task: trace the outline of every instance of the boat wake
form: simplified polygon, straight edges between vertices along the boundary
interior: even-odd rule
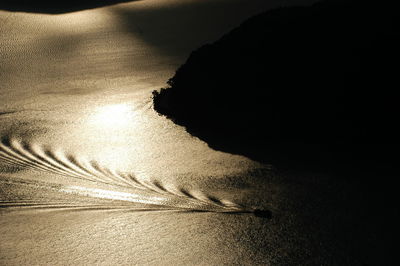
[[[143,180],[134,174],[112,170],[101,166],[95,161],[80,160],[76,156],[68,154],[31,142],[27,142],[16,138],[2,137],[0,144],[0,163],[13,167],[16,171],[29,170],[34,170],[60,177],[65,181],[61,183],[54,183],[47,180],[35,180],[22,178],[16,174],[10,176],[0,175],[0,207],[4,209],[85,209],[118,209],[141,210],[165,210],[222,212],[228,213],[253,212],[253,210],[228,200],[209,195],[199,190],[189,189],[182,187],[164,185],[161,180]]]

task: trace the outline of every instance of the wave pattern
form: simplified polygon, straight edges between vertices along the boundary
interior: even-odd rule
[[[116,171],[103,167],[95,161],[83,161],[74,156],[34,143],[22,141],[16,138],[2,137],[0,144],[0,161],[24,169],[33,169],[70,178],[83,180],[97,186],[102,184],[116,188],[109,190],[72,185],[63,185],[17,178],[0,178],[3,185],[8,185],[8,191],[11,186],[22,186],[32,190],[46,191],[53,194],[47,198],[38,199],[29,194],[16,199],[4,197],[0,198],[0,208],[22,207],[51,209],[56,208],[95,209],[118,209],[155,210],[176,210],[222,212],[253,212],[253,210],[244,207],[231,201],[222,199],[209,195],[197,190],[187,190],[187,188],[166,186],[159,180],[146,181],[131,173]],[[59,200],[54,200],[54,193],[65,195]],[[3,189],[3,194],[8,194],[7,189]]]

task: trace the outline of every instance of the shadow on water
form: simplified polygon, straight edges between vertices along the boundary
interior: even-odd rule
[[[121,3],[127,2],[140,1],[141,0],[61,0],[57,1],[51,0],[2,0],[0,3],[0,10],[14,11],[21,12],[43,13],[54,14],[59,14],[78,11],[106,6]]]
[[[237,0],[219,0],[215,1],[182,1],[170,5],[166,5],[161,2],[159,6],[154,6],[146,9],[142,8],[138,9],[134,8],[116,7],[111,10],[119,17],[121,22],[128,30],[151,46],[169,56],[182,56],[186,57],[191,51],[208,42],[214,41],[225,33],[239,24],[245,19],[264,10],[283,5],[306,3],[315,2],[315,0],[302,0],[298,1],[292,0],[285,1],[277,0],[268,1],[260,0],[251,1]]]

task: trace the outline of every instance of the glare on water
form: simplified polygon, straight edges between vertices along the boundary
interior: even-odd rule
[[[117,104],[113,105],[102,106],[95,109],[93,113],[89,119],[89,123],[91,123],[100,128],[107,130],[114,130],[123,129],[127,127],[132,127],[135,121],[134,118],[135,114],[132,110],[132,107],[126,104]]]

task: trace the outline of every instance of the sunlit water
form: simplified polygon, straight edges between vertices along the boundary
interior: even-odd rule
[[[150,91],[165,86],[165,82],[184,61],[190,51],[204,43],[214,40],[248,16],[275,4],[264,1],[186,1],[151,0],[135,2],[109,7],[60,15],[16,13],[0,11],[0,185],[0,234],[2,238],[0,246],[0,264],[112,264],[202,264],[268,261],[258,250],[266,246],[265,242],[250,243],[258,230],[266,230],[264,222],[250,214],[255,209],[277,208],[273,200],[279,192],[270,182],[275,177],[269,166],[259,164],[244,157],[211,150],[204,142],[192,137],[182,128],[153,112]]]

